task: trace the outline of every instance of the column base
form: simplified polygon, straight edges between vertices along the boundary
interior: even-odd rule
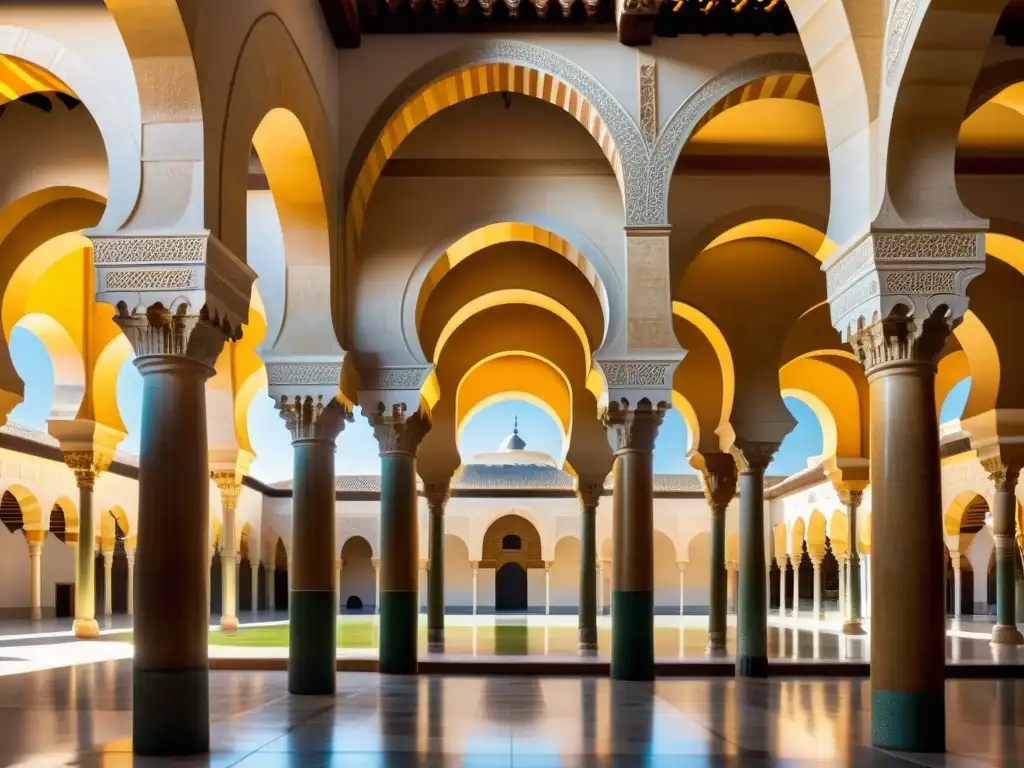
[[[596,656],[598,649],[597,633],[596,628],[578,628],[578,652],[581,657],[590,656]]]
[[[231,633],[236,632],[239,628],[239,622],[236,616],[222,616],[219,623],[222,631]]]
[[[862,636],[866,634],[860,619],[846,619],[842,627],[842,634],[850,636]]]
[[[31,608],[30,611],[30,621],[42,621],[42,608]]]
[[[416,591],[382,591],[380,596],[379,665],[379,672],[383,674],[416,674],[418,670],[417,649],[419,595]]]
[[[736,671],[737,676],[751,678],[767,678],[768,674],[768,661],[766,657],[743,656],[737,658]]]
[[[715,632],[709,632],[708,641],[705,653],[706,658],[717,658],[726,656],[726,640],[725,633]]]
[[[73,631],[76,637],[80,639],[95,639],[99,637],[99,627],[98,622],[94,619],[75,619],[73,626]]]
[[[654,680],[654,607],[653,592],[643,591],[615,591],[612,596],[612,637],[611,678],[620,680],[649,681]]]
[[[209,705],[208,670],[204,667],[197,669],[163,670],[156,671],[135,669],[133,673],[133,749],[136,754],[151,756],[164,756],[202,754],[209,752]]]
[[[991,644],[1006,645],[1020,645],[1024,644],[1024,637],[1015,625],[996,624],[992,631]]]
[[[334,695],[336,688],[337,649],[337,624],[334,605],[334,591],[291,591],[289,597],[289,641],[288,686],[289,693],[299,695]]]
[[[945,699],[944,692],[914,693],[871,690],[871,737],[873,746],[888,749],[911,752],[936,753],[945,751]]]
[[[428,653],[443,653],[445,649],[445,632],[444,628],[428,628]]]

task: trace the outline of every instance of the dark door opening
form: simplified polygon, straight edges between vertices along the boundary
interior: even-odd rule
[[[58,618],[67,618],[74,616],[74,584],[70,583],[59,583],[55,585],[55,616]]]
[[[527,574],[525,569],[517,563],[506,563],[496,572],[495,587],[495,612],[527,612]]]

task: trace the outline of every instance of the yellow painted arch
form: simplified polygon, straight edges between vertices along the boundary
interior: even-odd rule
[[[436,365],[440,359],[443,348],[450,336],[464,323],[475,315],[493,307],[508,304],[522,304],[536,306],[549,312],[561,319],[579,336],[585,359],[585,365],[588,370],[591,364],[591,345],[585,330],[579,320],[563,304],[552,298],[534,291],[519,289],[503,289],[480,296],[465,304],[448,320],[438,338],[433,355],[433,361]]]
[[[811,226],[788,219],[767,218],[744,222],[722,233],[706,246],[705,251],[721,245],[745,238],[763,238],[777,240],[791,245],[805,252],[823,262],[836,252],[837,246],[822,232]]]
[[[357,253],[365,215],[373,189],[387,162],[413,130],[431,117],[444,109],[477,96],[499,92],[515,93],[533,97],[552,104],[573,116],[595,140],[608,160],[622,190],[623,186],[622,161],[611,133],[597,111],[586,98],[575,89],[552,75],[519,64],[494,63],[471,66],[432,82],[407,100],[392,116],[371,147],[356,178],[348,206],[346,228],[350,253]]]
[[[735,397],[735,370],[731,350],[722,332],[710,318],[692,306],[679,301],[673,301],[673,313],[696,327],[709,341],[718,359],[722,375],[722,405],[720,419],[715,431],[724,447],[732,444],[734,437],[729,421]]]
[[[690,134],[695,135],[698,131],[717,117],[732,108],[742,104],[765,99],[785,99],[798,101],[818,106],[819,104],[812,75],[803,73],[790,73],[769,75],[750,82],[735,89],[715,104],[703,115]]]
[[[966,355],[969,370],[972,375],[971,388],[964,410],[964,417],[984,413],[996,407],[1000,384],[1001,370],[999,351],[993,338],[978,316],[969,309],[965,314],[963,320],[954,330],[954,334]]]
[[[37,497],[23,485],[15,483],[8,486],[0,491],[0,496],[4,492],[9,492],[16,500],[21,510],[23,527],[37,529],[42,527],[42,511]]]
[[[823,457],[835,456],[858,457],[862,455],[861,414],[860,396],[856,384],[845,371],[811,356],[803,356],[786,364],[779,372],[780,386],[783,397],[794,397],[810,407],[820,423],[823,434]]]
[[[573,400],[571,387],[563,372],[546,359],[535,355],[513,355],[490,358],[485,364],[474,366],[459,382],[456,398],[456,427],[459,434],[469,419],[484,407],[482,403],[492,404],[513,399],[520,395],[534,404],[544,403],[542,407],[560,427],[564,438],[571,433]]]
[[[75,92],[64,82],[36,64],[7,54],[0,54],[0,105],[13,101],[33,93],[57,92],[62,93],[77,99]]]

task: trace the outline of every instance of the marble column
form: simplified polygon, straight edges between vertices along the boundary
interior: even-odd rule
[[[870,555],[866,554],[862,558],[861,585],[862,595],[862,613],[865,618],[871,617],[871,603],[872,595],[870,574],[871,576],[871,560]]]
[[[579,482],[577,492],[581,507],[581,546],[578,611],[578,651],[581,656],[596,656],[598,648],[597,617],[599,596],[596,542],[596,514],[604,483],[594,482]]]
[[[959,620],[962,618],[962,586],[961,553],[957,552],[950,552],[951,563],[954,575],[954,610],[953,615],[954,619]]]
[[[605,593],[606,569],[604,561],[598,560],[596,564],[597,576],[597,615],[604,615],[605,603]]]
[[[739,557],[742,567],[739,573],[739,598],[737,618],[737,643],[736,666],[739,677],[767,677],[767,582],[765,562],[764,473],[779,445],[779,443],[737,441],[736,445],[742,454],[743,462],[740,473],[740,510]]]
[[[478,584],[479,562],[471,562],[472,580],[472,615],[477,615],[478,607]]]
[[[336,595],[335,600],[335,610],[338,615],[341,615],[341,598],[342,578],[344,562],[343,558],[338,558],[336,562],[335,587],[335,591]]]
[[[275,568],[273,564],[268,564],[265,568],[266,593],[267,607],[268,611],[273,612],[276,610],[276,601],[275,586],[276,588]]]
[[[684,561],[677,561],[677,565],[679,572],[679,602],[680,604],[679,613],[680,617],[685,615],[685,573],[687,563]]]
[[[250,549],[249,561],[251,566],[250,570],[251,578],[251,604],[250,609],[253,614],[257,613],[259,609],[258,603],[259,601],[259,561],[255,559],[252,553],[252,549]]]
[[[224,343],[224,332],[203,319],[154,309],[148,315],[114,318],[133,342],[137,355],[135,364],[143,380],[141,448],[139,462],[139,538],[137,546],[133,719],[133,750],[141,754],[191,754],[209,751],[209,704],[207,644],[208,623],[207,582],[209,575],[209,484],[206,421],[205,383],[214,373],[213,364]]]
[[[813,593],[812,616],[816,622],[820,622],[823,616],[822,585],[822,557],[812,557],[811,561],[813,572]]]
[[[735,459],[730,453],[715,453],[702,456],[703,462],[702,473],[704,494],[711,512],[709,632],[706,654],[710,657],[726,655],[726,633],[728,601],[728,574],[726,566],[726,511],[736,492],[738,477]]]
[[[780,583],[780,594],[779,617],[784,618],[786,614],[787,604],[790,598],[789,591],[787,587],[787,574],[791,566],[791,558],[787,554],[781,566]]]
[[[545,581],[545,615],[550,615],[551,602],[550,597],[550,578],[552,563],[551,561],[544,561]]]
[[[419,601],[418,578],[419,546],[416,468],[416,452],[421,441],[430,429],[429,415],[419,410],[407,416],[404,407],[396,407],[369,415],[380,448],[381,470],[380,573],[379,577],[380,609],[379,671],[384,674],[415,674],[417,670],[417,648]]]
[[[130,617],[134,615],[134,589],[135,553],[135,549],[126,551],[126,555],[128,576],[127,589],[127,613]]]
[[[793,570],[793,595],[792,610],[794,619],[799,619],[800,593],[800,567],[803,557],[802,551],[794,555]]]
[[[211,478],[221,493],[222,520],[220,561],[221,569],[221,607],[220,628],[226,632],[233,632],[238,630],[237,573],[236,559],[238,536],[236,520],[236,509],[241,487],[240,476],[235,468],[225,470],[217,469],[211,471]]]
[[[76,637],[82,639],[93,639],[99,637],[99,626],[95,616],[95,516],[93,512],[93,490],[96,477],[109,465],[109,461],[89,450],[64,451],[65,464],[74,471],[79,492],[79,528],[75,554],[75,619],[72,628]]]
[[[839,490],[840,501],[847,507],[848,519],[848,554],[845,571],[846,575],[846,595],[844,620],[842,632],[847,635],[861,635],[865,633],[862,623],[861,565],[859,550],[859,539],[860,535],[858,515],[863,493],[860,489]]]
[[[374,570],[375,590],[375,614],[380,614],[380,571],[381,563],[380,558],[371,558],[371,564]]]
[[[284,397],[277,403],[291,436],[293,452],[292,554],[289,564],[289,644],[288,689],[291,694],[314,695],[332,695],[336,689],[337,641],[337,615],[335,581],[336,546],[335,505],[335,461],[336,439],[351,416],[350,410],[334,398],[325,404],[322,396],[300,395],[291,399]]]
[[[1024,639],[1016,625],[1015,605],[1016,601],[1014,567],[1016,552],[1014,536],[1015,532],[1016,500],[1015,492],[1020,468],[1016,465],[1010,465],[1001,458],[983,459],[983,465],[994,485],[994,495],[992,509],[992,531],[995,542],[996,620],[990,642],[1001,645],[1024,645]]]
[[[45,538],[47,534],[47,530],[22,530],[28,547],[30,571],[29,578],[30,606],[30,620],[37,621],[42,619],[41,559],[42,551]]]
[[[114,551],[111,549],[102,551],[103,564],[104,568],[104,616],[108,618],[112,616],[112,572]]]
[[[845,604],[847,599],[846,570],[846,557],[841,555],[836,557],[838,565],[838,577],[839,581],[838,596],[838,612],[841,617],[845,617]]]
[[[611,403],[604,417],[615,456],[613,494],[612,634],[611,678],[623,680],[654,680],[653,497],[653,446],[664,415],[664,406],[653,407],[645,398],[634,408],[628,408],[619,403]]]
[[[429,514],[429,529],[428,550],[430,565],[427,577],[427,601],[428,651],[443,651],[445,630],[445,572],[444,568],[445,546],[444,540],[445,534],[444,515],[446,504],[450,496],[450,480],[425,484],[425,494],[428,502]]]
[[[929,318],[914,319],[895,314],[850,333],[850,342],[868,371],[870,411],[870,475],[872,483],[872,556],[877,555],[878,568],[871,576],[871,594],[880,596],[872,605],[871,655],[871,706],[872,744],[877,747],[920,752],[942,752],[945,748],[945,620],[942,587],[945,568],[941,528],[935,516],[942,507],[939,440],[936,418],[935,388],[936,360],[951,328],[940,312]]]
[[[727,561],[726,566],[728,595],[727,600],[727,613],[735,615],[738,611],[738,582],[737,578],[738,568],[738,564],[732,561]]]

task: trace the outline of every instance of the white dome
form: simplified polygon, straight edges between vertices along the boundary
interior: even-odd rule
[[[478,454],[472,457],[466,464],[489,466],[538,466],[557,467],[554,459],[548,454],[538,451],[527,450],[526,441],[519,435],[518,426],[518,419],[515,420],[513,433],[502,441],[497,451]]]

